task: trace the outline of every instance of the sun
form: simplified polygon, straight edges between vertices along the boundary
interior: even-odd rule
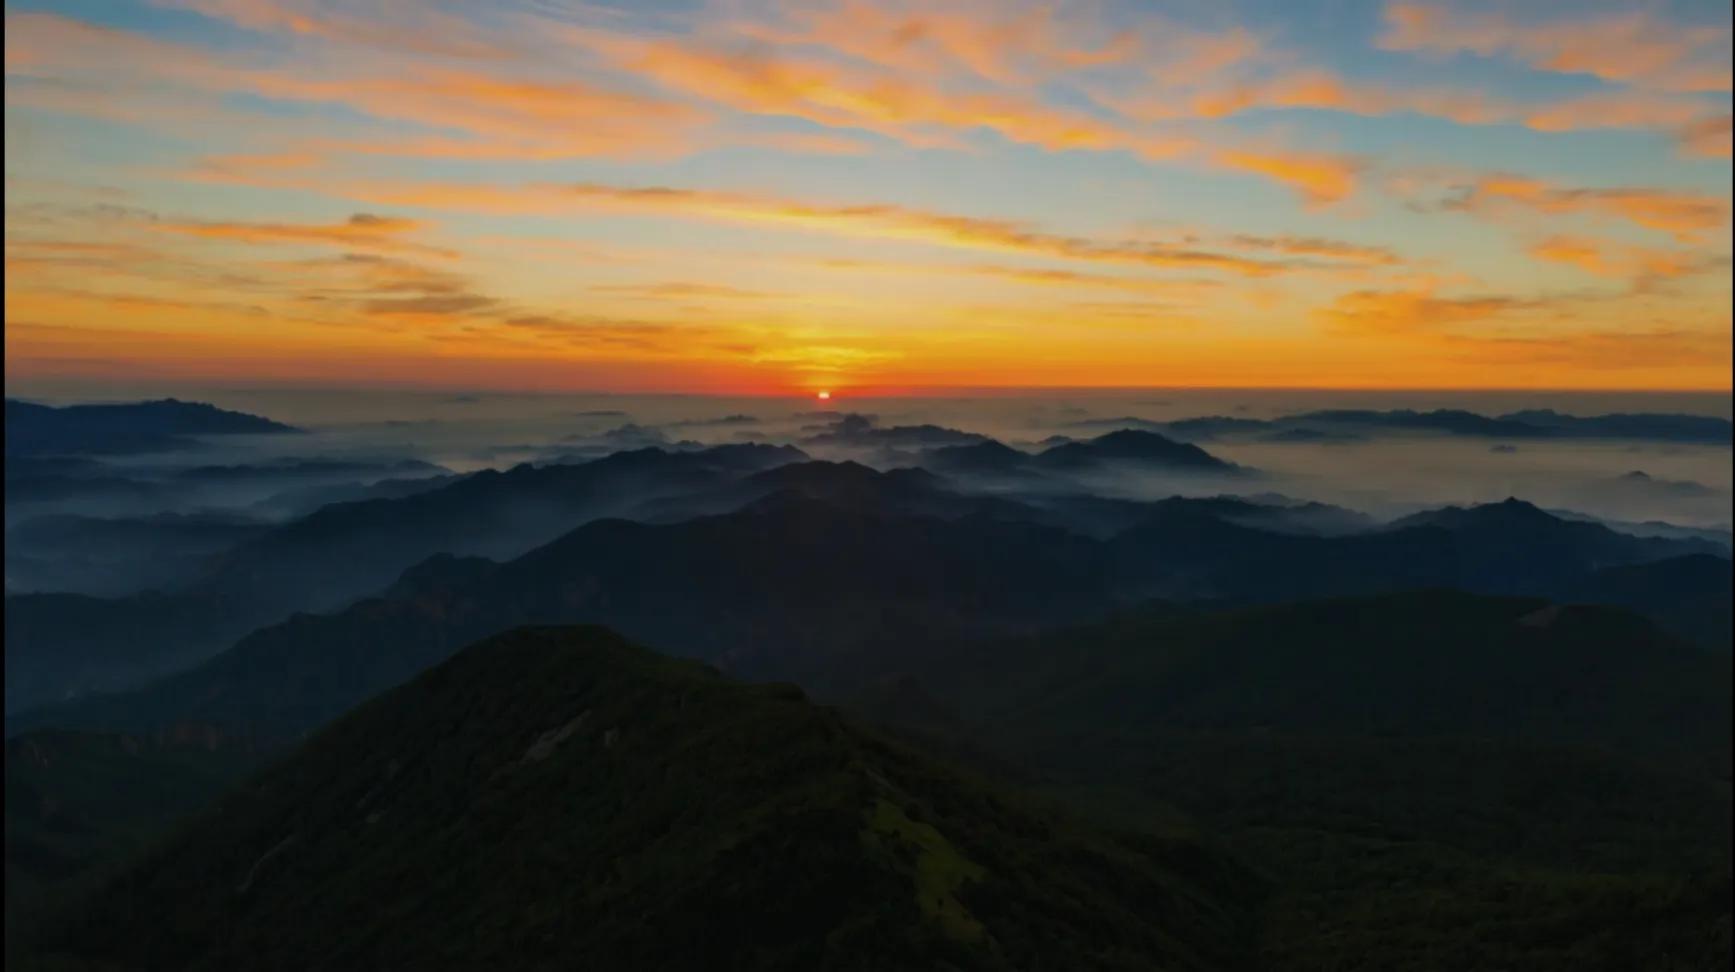
[[[830,390],[821,390],[816,393],[816,398],[820,400],[830,400],[832,396]]]

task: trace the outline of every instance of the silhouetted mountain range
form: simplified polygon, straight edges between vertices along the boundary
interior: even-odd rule
[[[56,407],[9,399],[5,401],[6,456],[146,452],[189,447],[194,436],[285,433],[297,431],[294,427],[256,416],[220,409],[212,405],[171,399],[125,404],[96,404]]]
[[[959,476],[995,480],[1027,481],[1036,478],[1119,471],[1127,472],[1154,471],[1178,474],[1243,475],[1250,471],[1212,455],[1195,445],[1175,441],[1157,433],[1133,429],[1121,429],[1087,440],[1058,442],[1037,453],[1026,453],[993,440],[935,448],[915,455],[912,460],[924,467]]]
[[[711,660],[752,677],[794,678],[815,685],[847,683],[892,670],[937,644],[1076,621],[1150,597],[1245,603],[1441,587],[1550,596],[1609,588],[1580,586],[1593,571],[1702,552],[1709,544],[1623,535],[1595,524],[1561,520],[1517,501],[1419,516],[1405,526],[1339,536],[1266,530],[1237,520],[1286,514],[1242,501],[1173,501],[1148,505],[1139,524],[1100,541],[1062,528],[1003,516],[966,514],[951,519],[881,510],[872,492],[859,489],[842,504],[788,489],[769,494],[737,512],[659,525],[612,520],[591,523],[505,564],[443,556],[406,573],[387,595],[327,616],[303,616],[259,630],[207,664],[133,694],[90,700],[8,720],[15,726],[44,723],[109,728],[147,727],[172,718],[267,723],[274,732],[298,733],[491,631],[523,623],[604,623],[675,653]],[[35,611],[8,611],[8,644],[44,645],[44,656],[64,665],[74,655],[46,649],[81,642],[55,632],[99,615],[88,610],[47,616]],[[1674,608],[1641,573],[1616,601],[1666,618]],[[825,474],[852,482],[926,483],[922,479],[841,467]],[[796,479],[812,477],[824,465],[790,466]]]
[[[1118,462],[1152,465],[1178,471],[1210,472],[1219,474],[1236,472],[1239,467],[1213,456],[1196,446],[1171,440],[1155,433],[1135,430],[1119,430],[1085,441],[1057,445],[1035,456],[1033,462],[1039,468],[1054,470],[1072,470],[1095,467]]]
[[[969,444],[985,441],[986,437],[979,434],[930,424],[882,427],[875,416],[852,413],[840,416],[830,424],[820,428],[802,440],[802,444],[813,447],[839,447],[862,450],[927,448]]]
[[[1454,408],[1425,411],[1407,410],[1334,409],[1307,412],[1268,420],[1233,416],[1205,416],[1164,422],[1141,418],[1093,419],[1075,423],[1079,429],[1119,428],[1164,433],[1190,442],[1241,438],[1296,442],[1350,441],[1381,432],[1438,434],[1507,439],[1617,439],[1729,445],[1732,439],[1731,421],[1716,417],[1678,413],[1614,414],[1575,417],[1550,410],[1527,410],[1492,417]]]

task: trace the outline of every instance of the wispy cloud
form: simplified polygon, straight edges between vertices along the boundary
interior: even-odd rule
[[[416,220],[358,213],[339,223],[327,224],[201,222],[160,222],[152,225],[158,230],[209,239],[254,244],[310,244],[385,251],[409,252],[444,257],[456,256],[452,250],[413,241],[405,237],[426,229],[426,224]]]
[[[1589,75],[1634,86],[1667,91],[1724,92],[1731,91],[1730,31],[1722,26],[1691,26],[1668,22],[1648,10],[1589,17],[1576,11],[1549,19],[1521,21],[1499,13],[1473,13],[1442,5],[1414,3],[1389,3],[1385,10],[1386,30],[1379,42],[1383,48],[1446,55],[1462,53],[1509,57],[1544,71]]]
[[[1683,243],[1700,242],[1728,224],[1730,204],[1727,198],[1696,192],[1639,187],[1568,187],[1526,177],[1489,175],[1462,190],[1447,203],[1448,208],[1477,213],[1525,212],[1531,214],[1585,216],[1603,220],[1615,220],[1674,236]]]
[[[1534,242],[1529,249],[1530,255],[1540,260],[1573,266],[1590,275],[1629,281],[1636,288],[1654,287],[1663,281],[1727,268],[1728,259],[1711,256],[1701,251],[1636,246],[1602,238],[1558,235]]]
[[[618,186],[590,183],[505,186],[449,183],[354,183],[331,187],[349,197],[384,204],[490,213],[530,214],[557,211],[596,211],[787,227],[840,235],[923,243],[943,247],[1006,252],[1071,260],[1139,265],[1160,268],[1221,271],[1248,276],[1268,276],[1312,268],[1302,260],[1256,258],[1231,252],[1158,241],[1096,238],[1047,232],[1013,221],[924,210],[889,204],[820,203],[781,197],[664,186]],[[1368,256],[1351,248],[1334,255],[1325,241],[1313,241],[1312,256]],[[1291,239],[1289,253],[1307,245]],[[1280,241],[1270,239],[1268,249],[1283,249]]]

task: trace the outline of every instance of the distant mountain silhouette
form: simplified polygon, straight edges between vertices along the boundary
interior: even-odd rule
[[[1729,445],[1732,438],[1732,425],[1728,419],[1709,416],[1668,413],[1617,413],[1586,417],[1567,415],[1551,410],[1544,409],[1513,412],[1500,418],[1548,430],[1560,435],[1587,438],[1637,439]]]
[[[1128,463],[1162,468],[1179,472],[1206,472],[1222,474],[1240,472],[1240,467],[1216,457],[1195,445],[1178,442],[1152,432],[1126,429],[1113,432],[1085,441],[1056,445],[1035,456],[1033,462],[1036,467],[1047,470],[1078,470],[1118,463]]]
[[[1547,512],[1562,519],[1599,523],[1618,532],[1638,536],[1661,537],[1675,539],[1707,541],[1726,554],[1731,548],[1735,548],[1735,537],[1728,527],[1705,527],[1683,526],[1655,520],[1639,522],[1598,517],[1569,510],[1551,508]]]
[[[795,687],[736,685],[697,665],[663,659],[596,628],[516,630],[477,645],[338,721],[144,857],[45,938],[42,951],[115,969],[491,966],[615,969],[917,969],[1220,969],[1240,962],[1259,885],[1238,866],[1188,838],[1114,837],[1021,801],[813,705]]]
[[[1226,416],[1204,416],[1164,422],[1140,418],[1096,419],[1073,423],[1074,428],[1118,427],[1163,433],[1185,441],[1207,442],[1218,439],[1256,439],[1281,442],[1353,441],[1371,434],[1411,432],[1508,439],[1591,438],[1730,444],[1733,435],[1730,420],[1716,417],[1673,413],[1572,416],[1549,410],[1527,410],[1492,417],[1460,409],[1410,410],[1333,409],[1305,412],[1268,420]]]
[[[1110,469],[1116,466],[1187,473],[1241,474],[1247,471],[1188,443],[1179,442],[1153,432],[1131,429],[1121,429],[1084,441],[1062,440],[1037,453],[1027,453],[994,440],[927,450],[914,459],[923,467],[964,477],[992,479],[1022,479]]]
[[[189,445],[193,436],[285,433],[297,431],[294,427],[256,416],[220,409],[205,403],[184,402],[173,399],[125,404],[97,404],[54,407],[9,399],[5,401],[5,445],[7,457],[44,454],[93,454],[159,451]]]
[[[874,416],[850,413],[840,416],[835,421],[800,440],[803,445],[811,447],[837,447],[866,450],[925,448],[977,443],[988,438],[979,434],[930,424],[882,427]]]
[[[973,444],[946,446],[926,451],[921,457],[922,464],[937,471],[981,475],[998,475],[1018,472],[1030,468],[1035,456],[993,440]]]
[[[1263,420],[1223,416],[1206,416],[1162,423],[1161,430],[1184,441],[1208,441],[1222,437],[1247,436],[1268,430],[1273,427],[1273,423]]]
[[[1507,417],[1492,418],[1463,410],[1441,409],[1424,412],[1405,409],[1387,411],[1341,409],[1309,412],[1287,417],[1283,423],[1311,423],[1328,426],[1346,426],[1439,432],[1448,434],[1505,438],[1545,437],[1550,434],[1547,430],[1515,418]]]
[[[1613,478],[1612,484],[1626,491],[1645,497],[1682,498],[1695,498],[1715,496],[1717,491],[1701,483],[1689,480],[1673,480],[1656,478],[1640,470],[1633,470]]]

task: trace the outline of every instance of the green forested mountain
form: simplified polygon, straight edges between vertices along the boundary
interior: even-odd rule
[[[809,702],[793,686],[741,686],[696,663],[664,659],[597,628],[521,629],[481,643],[337,720],[284,761],[221,800],[47,933],[47,951],[60,966],[132,969],[484,968],[693,969],[1215,969],[1242,967],[1260,883],[1238,865],[1189,836],[1110,836],[1016,799]]]
[[[1158,607],[1101,624],[1022,639],[984,643],[938,658],[894,694],[863,695],[862,704],[961,754],[986,754],[1012,778],[1050,789],[1110,819],[1144,821],[1181,812],[1206,823],[1274,883],[1259,935],[1260,967],[1319,970],[1679,970],[1727,967],[1730,961],[1730,672],[1728,655],[1686,644],[1623,611],[1440,591],[1213,612]]]
[[[180,819],[199,811],[264,757],[250,742],[210,726],[181,725],[145,735],[44,729],[8,740],[5,749],[5,903],[9,945],[18,931],[95,886],[131,854],[139,851]]]

